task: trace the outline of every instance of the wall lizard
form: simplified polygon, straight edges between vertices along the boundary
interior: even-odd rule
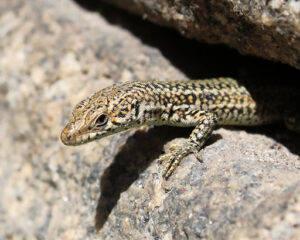
[[[163,177],[168,178],[179,164],[182,158],[193,152],[197,153],[211,134],[216,125],[260,125],[280,121],[284,121],[288,128],[300,132],[300,115],[296,103],[300,93],[292,88],[286,89],[275,86],[271,83],[265,88],[258,82],[252,88],[231,78],[217,78],[218,79],[170,81],[135,81],[112,85],[99,91],[77,104],[73,111],[71,119],[61,133],[61,140],[66,145],[80,145],[112,134],[143,125],[167,125],[183,127],[195,127],[187,140],[186,144],[171,146],[170,151],[159,158],[159,162],[164,164]]]

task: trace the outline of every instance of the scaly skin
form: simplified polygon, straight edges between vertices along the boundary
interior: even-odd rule
[[[147,82],[137,81],[114,85],[98,91],[78,104],[73,111],[73,116],[61,133],[61,140],[66,145],[80,145],[131,128],[144,125],[167,125],[185,127],[195,126],[186,144],[171,146],[172,151],[160,157],[159,162],[165,162],[163,177],[169,177],[179,164],[182,158],[192,152],[197,153],[201,148],[214,129],[215,125],[259,125],[284,120],[289,128],[299,129],[299,115],[293,119],[294,110],[297,109],[292,92],[281,89],[270,89],[266,92],[260,88],[253,91],[231,78],[217,78],[219,79],[201,80],[169,81],[157,81]]]

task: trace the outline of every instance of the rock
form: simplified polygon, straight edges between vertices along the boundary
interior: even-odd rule
[[[255,1],[243,0],[245,1],[229,0],[214,1],[196,0],[188,1],[182,0],[174,1],[152,0],[103,0],[109,3],[120,7],[158,24],[168,26],[175,28],[184,36],[215,44],[225,44],[233,48],[237,49],[240,53],[252,55],[275,61],[280,61],[300,69],[300,2],[296,0],[286,1],[279,0],[261,1],[257,0]]]
[[[151,164],[127,190],[123,192],[101,232],[101,239],[225,239],[299,239],[299,199],[300,195],[299,172],[299,157],[291,154],[279,144],[269,138],[255,134],[247,134],[243,131],[237,131],[233,133],[227,130],[221,129],[215,132],[215,142],[204,149],[202,153],[203,164],[197,162],[195,156],[190,156],[184,160],[174,175],[167,181],[162,180],[155,162]],[[127,158],[138,159],[131,150],[126,150],[115,158],[126,162]],[[106,176],[114,183],[116,174],[111,173]],[[123,181],[123,177],[118,175],[118,182],[114,184],[117,188]],[[133,150],[138,141],[132,144]]]
[[[260,70],[273,69],[269,78],[299,76],[291,68],[238,56],[226,49],[197,44],[180,38],[175,34],[142,22],[134,22],[135,30],[112,24],[111,18],[87,11],[69,0],[54,1],[40,0],[1,0],[0,5],[0,182],[1,189],[0,208],[0,239],[191,239],[258,239],[299,239],[299,187],[299,136],[289,132],[278,125],[252,129],[247,128],[217,129],[201,153],[203,163],[198,162],[193,155],[188,156],[167,182],[161,178],[161,167],[155,163],[163,148],[167,150],[172,141],[178,141],[189,134],[191,129],[163,127],[144,128],[115,135],[83,146],[67,147],[60,142],[59,135],[75,104],[96,90],[115,83],[137,79],[181,79],[192,73],[197,73],[198,77],[223,73],[225,63],[227,74],[238,71],[249,76],[253,67],[259,76],[266,76]],[[147,44],[143,35],[137,32],[146,27],[151,39],[159,38],[159,43]],[[225,52],[230,54],[232,62],[220,61]],[[176,46],[182,45],[182,51],[174,51],[172,44]],[[210,54],[200,55],[208,49]]]

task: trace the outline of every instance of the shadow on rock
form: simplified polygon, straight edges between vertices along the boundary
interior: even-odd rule
[[[110,213],[120,197],[120,194],[128,189],[131,184],[136,180],[141,172],[145,170],[152,161],[158,158],[163,151],[164,144],[169,141],[177,137],[186,137],[190,134],[190,129],[183,128],[161,127],[155,127],[146,132],[142,131],[137,131],[133,136],[129,137],[127,141],[116,156],[114,161],[110,167],[106,169],[104,173],[101,177],[101,195],[98,202],[97,211],[95,219],[97,230],[101,229],[108,217]]]
[[[133,136],[129,137],[127,141],[116,156],[114,161],[111,166],[107,168],[101,178],[101,195],[99,199],[95,219],[96,230],[99,230],[103,227],[109,215],[119,199],[122,192],[126,191],[130,186],[149,165],[163,153],[163,146],[169,141],[180,137],[187,138],[192,130],[191,128],[182,128],[168,127],[162,126],[164,127],[155,127],[146,132],[142,131],[137,131]],[[213,134],[206,143],[205,146],[212,144],[222,138],[219,134]]]

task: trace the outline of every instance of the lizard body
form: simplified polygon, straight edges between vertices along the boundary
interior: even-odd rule
[[[67,145],[80,145],[112,134],[143,125],[167,125],[185,127],[195,126],[186,144],[173,146],[172,151],[161,156],[158,162],[165,163],[163,175],[167,178],[179,164],[182,158],[192,152],[198,152],[212,132],[216,125],[259,125],[279,121],[284,121],[288,127],[299,131],[299,115],[294,117],[293,112],[297,108],[294,96],[300,94],[291,90],[284,91],[280,88],[273,89],[272,85],[267,89],[257,85],[252,89],[231,78],[216,78],[218,79],[171,81],[154,81],[148,82],[136,81],[113,85],[97,92],[81,102],[74,108],[72,117],[62,132],[61,137],[62,142]]]

